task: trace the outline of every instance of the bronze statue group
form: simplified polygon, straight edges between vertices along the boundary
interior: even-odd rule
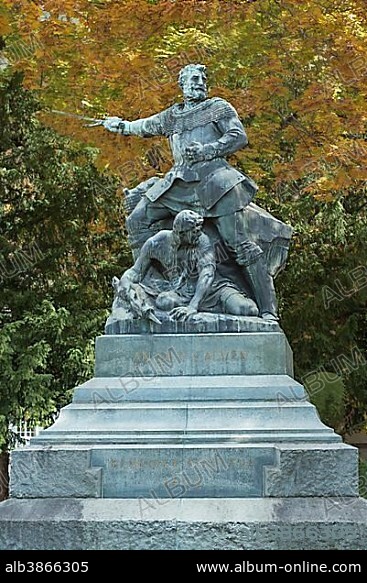
[[[197,312],[214,312],[256,317],[273,321],[278,319],[274,279],[286,262],[292,231],[291,227],[278,220],[252,202],[258,187],[252,179],[230,165],[225,158],[247,145],[247,135],[236,111],[228,102],[220,98],[208,98],[205,65],[189,64],[180,71],[178,80],[185,100],[155,115],[134,122],[115,117],[106,118],[102,123],[109,131],[144,137],[163,136],[169,140],[174,162],[173,168],[162,178],[155,177],[126,192],[127,201],[131,211],[125,222],[135,264],[119,278],[114,278],[116,297],[127,306],[134,317],[148,318],[159,323],[159,312],[168,312],[172,319],[185,320]],[[218,262],[215,250],[218,242],[226,250]]]

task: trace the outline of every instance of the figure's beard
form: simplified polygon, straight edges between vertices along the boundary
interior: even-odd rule
[[[208,90],[199,88],[201,89],[189,88],[191,89],[187,89],[184,93],[184,96],[185,100],[190,101],[201,101],[207,98],[207,91]]]

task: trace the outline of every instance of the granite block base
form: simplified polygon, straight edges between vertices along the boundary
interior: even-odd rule
[[[267,331],[255,330],[237,333],[128,334],[99,337],[96,341],[95,378],[75,388],[72,403],[62,409],[55,423],[32,440],[29,446],[11,452],[10,499],[0,504],[0,549],[57,549],[168,549],[250,549],[367,549],[367,502],[358,496],[358,449],[343,443],[341,437],[322,423],[303,386],[294,380],[292,353],[284,334],[275,328]]]
[[[223,499],[155,499],[149,503],[143,500],[44,499],[22,500],[11,499],[0,504],[0,550],[315,550],[367,550],[367,500],[359,498],[307,498]]]

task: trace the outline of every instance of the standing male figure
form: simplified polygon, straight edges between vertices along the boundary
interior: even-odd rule
[[[216,227],[224,244],[239,266],[244,270],[246,278],[252,289],[261,317],[268,319],[277,319],[277,306],[273,278],[269,271],[264,251],[249,231],[248,206],[257,191],[257,185],[247,176],[235,169],[226,161],[227,157],[248,144],[246,133],[235,109],[222,98],[207,98],[206,69],[204,65],[189,64],[180,71],[179,82],[184,97],[184,101],[150,117],[130,122],[116,117],[107,118],[103,124],[106,129],[123,135],[152,136],[166,136],[169,140],[174,160],[174,167],[161,179],[157,180],[146,191],[126,222],[130,242],[135,258],[144,243],[152,234],[151,226],[156,222],[174,216],[184,208],[199,212]],[[289,228],[278,221],[280,228],[279,238],[289,242],[290,234]],[[285,263],[284,247],[279,262]]]

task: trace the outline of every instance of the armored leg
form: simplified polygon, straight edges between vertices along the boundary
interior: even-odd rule
[[[153,203],[143,196],[130,215],[126,218],[126,227],[129,241],[135,261],[139,254],[141,248],[148,238],[155,234],[158,231],[152,227],[156,222],[170,217],[171,215],[170,211],[160,203]]]
[[[264,256],[262,255],[254,262],[244,266],[246,275],[249,281],[259,308],[260,316],[265,319],[277,320],[277,303],[273,280],[267,271],[267,267]]]
[[[249,239],[251,233],[246,233],[246,224],[243,214],[246,210],[244,209],[233,214],[219,217],[212,219],[215,223],[222,239],[229,250],[235,257],[237,264],[244,270],[246,278],[251,288],[255,300],[259,309],[259,316],[265,319],[277,319],[277,303],[273,279],[268,271],[266,260],[262,249],[255,243]]]

